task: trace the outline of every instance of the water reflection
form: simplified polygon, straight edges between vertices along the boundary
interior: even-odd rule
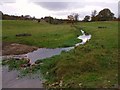
[[[30,59],[31,63],[33,63],[37,60],[40,59],[38,60],[48,58],[53,56],[58,55],[63,51],[67,51],[65,52],[72,50],[70,49],[74,49],[77,45],[78,46],[82,44],[84,44],[91,39],[91,35],[85,35],[85,32],[82,30],[81,29],[82,35],[81,35],[77,38],[82,40],[82,42],[75,44],[76,45],[72,47],[60,48],[51,49],[49,48],[39,48],[39,49],[32,52],[30,52],[26,54],[21,55],[17,55],[3,56],[3,59],[12,58],[18,58],[19,59],[26,58]]]
[[[83,35],[81,35],[77,38],[82,40],[82,42],[75,44],[75,46],[74,47],[60,48],[51,49],[47,48],[41,48],[33,52],[31,52],[25,55],[27,55],[27,59],[28,57],[31,61],[31,63],[33,63],[37,60],[39,59],[43,59],[51,57],[55,55],[59,55],[62,51],[68,51],[75,48],[76,45],[77,46],[81,45],[79,44],[84,44],[88,41],[89,41],[90,38],[91,40],[91,35],[85,35],[84,31],[82,29],[81,31]]]

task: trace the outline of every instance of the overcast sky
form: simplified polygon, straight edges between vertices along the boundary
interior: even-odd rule
[[[91,15],[91,13],[93,10],[97,10],[97,12],[98,12],[103,9],[105,8],[109,8],[115,15],[117,18],[118,14],[118,1],[120,0],[0,0],[0,11],[1,11],[6,14],[15,15],[31,15],[32,17],[35,16],[37,18],[39,18],[47,16],[51,16],[55,18],[56,16],[56,18],[60,18],[61,20],[61,18],[66,19],[67,17],[67,15],[69,15],[73,13],[78,13],[80,17],[80,19],[82,19],[87,15]]]

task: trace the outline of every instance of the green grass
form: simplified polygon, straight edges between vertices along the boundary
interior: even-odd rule
[[[81,88],[79,87],[86,88],[84,87],[91,88],[113,88],[114,86],[114,85],[118,84],[118,76],[117,78],[118,72],[118,23],[116,22],[92,22],[90,23],[80,23],[79,26],[83,28],[86,32],[91,34],[92,36],[91,40],[84,45],[79,45],[81,46],[77,47],[69,52],[65,53],[64,51],[61,55],[57,56],[54,56],[54,57],[43,60],[43,65],[39,66],[41,67],[41,74],[42,72],[47,81],[45,85],[47,87],[61,87],[58,85],[49,86],[53,84],[53,83],[63,81],[63,89],[64,87]],[[98,26],[105,26],[108,28],[105,28],[99,29]],[[47,72],[48,74],[45,73]]]
[[[84,45],[81,45],[75,48],[75,49],[68,52],[62,52],[61,55],[54,56],[50,58],[45,59],[36,66],[32,68],[32,72],[41,70],[40,71],[45,79],[46,79],[44,86],[47,87],[51,88],[49,87],[56,88],[54,87],[71,88],[112,88],[117,84],[118,80],[118,22],[80,22],[82,23],[78,23],[77,27],[81,28],[88,33],[92,35],[92,36],[91,40]],[[37,46],[50,47],[69,46],[75,43],[76,41],[76,36],[80,34],[79,30],[74,29],[76,28],[71,27],[68,25],[52,25],[41,23],[40,24],[33,22],[28,22],[27,20],[25,24],[23,21],[12,21],[14,23],[10,23],[11,21],[3,21],[3,35],[5,35],[12,38],[7,38],[2,40],[5,41],[23,43],[22,40],[23,40],[25,44],[33,45]],[[25,38],[20,38],[20,39],[15,37],[15,34],[27,31],[25,32],[29,31],[30,34],[30,30],[33,36],[27,39],[27,37]],[[107,28],[98,28],[98,26],[104,26]],[[57,37],[58,41],[54,41],[55,37]],[[61,87],[60,85],[59,85],[61,81],[63,82]],[[4,25],[5,25],[9,24],[9,25],[5,27]],[[14,25],[15,23],[15,25],[14,29],[12,29]],[[35,39],[35,42],[31,41]],[[21,27],[18,28],[19,24]],[[23,27],[20,25],[24,25],[24,27]],[[33,33],[31,31],[35,30]],[[45,41],[50,41],[49,43]],[[55,84],[55,83],[59,83],[59,84]],[[25,25],[28,24],[28,26]],[[29,30],[28,28],[29,25]],[[5,28],[10,28],[8,29]]]
[[[34,46],[43,47],[51,48],[62,47],[72,46],[78,42],[81,41],[77,39],[77,36],[81,34],[80,30],[77,30],[72,27],[69,25],[65,24],[57,25],[53,25],[46,23],[38,23],[34,21],[26,21],[20,20],[22,21],[18,20],[19,21],[15,20],[11,21],[12,20],[4,20],[2,21],[3,27],[3,31],[2,29],[3,37],[3,41],[6,42],[12,42],[25,44]],[[21,33],[27,33],[32,34],[32,36],[24,37],[16,37],[16,34],[20,34]]]
[[[2,61],[2,65],[8,65],[8,66],[10,70],[14,70],[15,69],[20,70],[21,66],[21,65],[26,64],[27,64],[27,61],[23,59],[19,60],[11,59],[7,59],[9,60],[4,60]]]
[[[2,65],[4,66],[8,66],[9,71],[16,70],[20,72],[19,78],[20,76],[21,78],[28,75],[31,75],[31,73],[34,74],[36,74],[38,70],[38,67],[34,66],[29,67],[31,66],[29,66],[23,67],[24,64],[24,66],[28,64],[28,61],[25,59],[15,60],[17,59],[12,58],[11,59],[7,59],[2,61]]]

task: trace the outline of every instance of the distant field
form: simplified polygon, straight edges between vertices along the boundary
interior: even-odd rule
[[[31,21],[15,20],[3,20],[3,31],[2,29],[3,37],[3,42],[13,42],[25,44],[34,46],[43,47],[51,48],[62,47],[72,46],[81,40],[77,40],[77,36],[81,34],[80,30],[77,30],[69,25],[65,24],[59,25],[52,25],[44,22],[38,23],[36,22],[38,21]],[[20,37],[16,37],[16,34],[21,34],[23,33],[27,33],[32,35],[33,36]]]

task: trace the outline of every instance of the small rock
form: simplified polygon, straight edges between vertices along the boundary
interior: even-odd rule
[[[31,65],[31,63],[28,63],[27,66],[30,67]]]
[[[18,80],[20,78],[17,77],[16,79]]]
[[[56,82],[51,85],[51,86],[55,86],[59,85],[59,82]]]
[[[20,60],[20,58],[13,58],[16,60]]]
[[[61,79],[59,86],[62,87],[63,81]]]
[[[43,62],[41,60],[37,60],[36,62],[35,60],[35,64],[39,64]]]
[[[82,86],[82,83],[79,83],[79,86]]]
[[[27,67],[29,65],[27,64],[22,64],[21,67]]]
[[[50,72],[46,72],[46,75],[50,74],[48,73]]]
[[[40,63],[40,65],[43,65],[43,63]]]

